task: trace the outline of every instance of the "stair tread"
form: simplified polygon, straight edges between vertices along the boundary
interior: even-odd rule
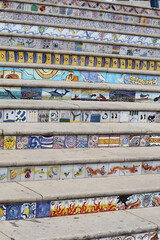
[[[51,136],[56,135],[103,135],[108,134],[106,135],[116,134],[114,135],[121,134],[133,134],[138,135],[136,134],[146,135],[148,134],[153,135],[151,134],[156,135],[160,134],[160,130],[159,125],[158,123],[147,124],[149,123],[105,123],[101,124],[97,123],[75,123],[73,122],[72,124],[68,123],[44,123],[40,122],[36,123],[19,123],[13,122],[9,124],[3,123],[1,123],[0,130],[0,134],[5,136],[10,135],[16,135],[14,136],[21,135],[39,135]]]
[[[0,227],[0,240],[9,240],[14,239],[19,240],[23,239],[24,240],[32,239],[37,240],[41,239],[54,240],[71,240],[94,239],[102,237],[111,237],[120,236],[126,234],[126,235],[142,233],[147,232],[156,232],[160,227],[160,208],[151,208],[137,209],[135,214],[135,210],[123,211],[109,212],[101,213],[89,214],[74,216],[68,216],[52,218],[46,218],[26,220],[10,221],[1,222]],[[3,239],[3,234],[7,235]]]
[[[46,149],[39,149],[31,150],[33,149],[23,150],[1,150],[0,161],[0,167],[26,166],[41,166],[68,164],[80,164],[91,163],[124,162],[148,161],[155,161],[155,160],[159,161],[160,148],[158,147],[148,148],[150,147],[137,147],[135,152],[135,148],[125,148],[100,148],[66,149],[49,149],[46,153]],[[34,152],[34,158],[32,157]],[[45,157],[47,152],[47,158]]]
[[[160,174],[150,174],[148,175],[122,176],[113,177],[109,178],[95,178],[73,179],[64,180],[36,181],[20,182],[18,183],[14,182],[0,183],[1,190],[0,201],[2,203],[28,202],[43,201],[61,200],[74,199],[79,199],[99,197],[108,196],[115,196],[132,194],[147,193],[156,192],[160,191],[160,184],[159,186],[160,178]]]

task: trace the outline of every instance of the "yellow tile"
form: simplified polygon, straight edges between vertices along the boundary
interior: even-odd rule
[[[55,54],[55,64],[59,65],[60,63],[60,54]]]
[[[140,66],[140,60],[135,60],[135,69],[138,70],[139,70]]]
[[[97,57],[97,63],[96,67],[102,67],[102,57]]]
[[[15,62],[14,51],[10,51],[8,52],[9,54],[9,62]]]
[[[64,55],[64,60],[63,65],[69,65],[69,55]]]
[[[76,56],[72,56],[72,65],[77,66],[78,64],[78,57]]]
[[[51,64],[51,54],[46,54],[46,60],[45,64]]]
[[[85,56],[81,56],[80,59],[81,57],[81,61],[80,66],[85,66]]]
[[[27,63],[33,63],[33,53],[32,52],[28,52],[28,59]]]
[[[110,58],[105,58],[105,63],[104,67],[109,68],[110,66]]]
[[[147,70],[147,61],[143,61],[142,71],[143,70]]]
[[[112,68],[118,68],[118,59],[113,58],[112,61]]]
[[[157,66],[156,70],[159,71],[160,71],[160,62],[156,62],[157,64]]]
[[[154,70],[155,62],[154,61],[150,61],[149,68],[149,70]]]
[[[23,63],[24,63],[24,52],[18,52],[18,62]]]
[[[127,69],[132,69],[132,59],[131,61],[129,58],[128,63]]]
[[[125,68],[126,65],[126,61],[128,60],[124,59],[120,59],[120,67],[121,69],[125,69],[126,67]]]
[[[95,66],[94,65],[94,57],[89,57],[89,62],[88,66],[91,67]]]
[[[0,61],[6,61],[6,51],[0,51]]]
[[[42,62],[42,53],[37,53],[37,63],[41,64]]]

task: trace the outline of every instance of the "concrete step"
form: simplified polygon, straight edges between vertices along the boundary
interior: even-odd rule
[[[14,239],[19,240],[23,239],[24,240],[32,239],[37,240],[41,239],[54,240],[86,240],[99,240],[97,239],[105,240],[109,238],[112,240],[119,237],[123,240],[127,238],[140,238],[145,237],[150,240],[155,236],[160,235],[160,220],[159,218],[160,208],[156,207],[155,208],[151,208],[122,211],[103,213],[99,213],[75,216],[67,216],[59,218],[46,218],[26,220],[12,221],[1,222],[0,227],[0,236],[1,240],[9,240]]]
[[[23,218],[30,218],[49,217],[69,215],[110,211],[117,211],[126,209],[154,207],[155,206],[159,206],[160,194],[160,188],[159,186],[160,174],[151,174],[147,176],[143,175],[139,176],[128,176],[120,177],[89,179],[90,178],[78,179],[73,179],[66,181],[55,180],[47,181],[32,181],[16,183],[17,182],[4,183],[0,183],[2,191],[0,198],[1,206],[1,220],[17,220]]]
[[[136,153],[134,149],[129,149],[125,148],[121,149],[102,149],[104,148],[96,149],[84,149],[80,151],[80,149],[74,149],[66,151],[66,149],[58,150],[52,149],[47,152],[47,159],[46,157],[46,153],[43,149],[34,151],[34,159],[33,156],[33,152],[30,150],[27,151],[27,155],[25,150],[17,151],[5,151],[1,150],[0,167],[0,182],[6,182],[35,181],[42,180],[40,181],[53,180],[59,180],[91,178],[107,177],[130,176],[154,174],[160,174],[159,148],[149,149],[143,147],[141,148],[137,148]]]

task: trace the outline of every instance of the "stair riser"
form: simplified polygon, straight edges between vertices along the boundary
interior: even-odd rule
[[[28,123],[32,122],[36,123],[37,122],[71,122],[69,123],[76,122],[84,122],[91,123],[95,122],[104,123],[115,123],[122,122],[129,123],[133,122],[142,123],[160,123],[160,112],[132,111],[96,111],[92,110],[84,111],[76,110],[72,111],[68,110],[40,110],[16,109],[9,109],[1,110],[0,108],[0,122],[4,122],[8,123],[13,122],[20,122],[18,123],[24,122]]]
[[[13,3],[5,3],[5,5],[2,1],[1,5],[1,9],[9,10],[13,11],[14,9],[16,14],[17,12],[17,18],[15,19],[19,20],[18,15],[18,13],[29,14],[40,15],[44,16],[49,15],[47,16],[52,16],[52,14],[55,16],[59,15],[60,17],[65,15],[68,17],[73,17],[86,18],[100,20],[108,20],[115,21],[117,20],[123,22],[127,22],[137,24],[137,23],[150,25],[154,26],[158,26],[160,24],[159,19],[153,18],[148,17],[150,16],[136,16],[132,15],[132,16],[120,13],[111,13],[94,9],[90,10],[86,9],[82,9],[62,7],[54,7],[41,5],[21,3],[11,2]],[[43,19],[41,21],[45,22]]]
[[[14,20],[14,24],[9,22],[4,23],[0,23],[0,32],[9,33],[29,34],[43,36],[60,37],[64,37],[82,39],[99,40],[116,42],[118,41],[124,43],[137,44],[137,40],[138,41],[140,45],[156,46],[160,46],[160,39],[157,39],[158,36],[153,33],[149,33],[153,36],[151,37],[147,37],[148,35],[148,28],[146,31],[146,36],[139,37],[137,37],[142,35],[141,30],[137,29],[136,35],[135,37],[133,33],[132,35],[132,29],[130,34],[126,35],[122,34],[117,34],[117,28],[113,34],[113,27],[112,25],[110,32],[112,33],[100,32],[87,30],[73,29],[75,28],[68,29],[61,26],[62,27],[55,28],[57,27],[41,26],[37,26],[27,25],[26,21],[26,25],[18,23]],[[127,32],[128,34],[128,29]]]
[[[134,240],[145,239],[149,240],[158,239],[160,238],[160,231],[158,230],[159,231],[149,232],[135,234],[133,233],[127,235],[111,237],[91,239],[94,240],[113,240],[117,239],[121,240],[134,239]]]
[[[16,150],[25,149],[50,149],[55,148],[53,149],[76,148],[94,148],[123,147],[149,147],[160,146],[160,136],[154,135],[65,135],[59,136],[55,135],[55,136],[48,137],[44,136],[0,136],[0,150],[11,150],[18,149]]]
[[[151,15],[156,16],[160,16],[160,11],[157,9],[151,9],[143,8],[135,6],[126,6],[113,3],[108,3],[104,1],[103,0],[103,4],[101,0],[101,3],[92,1],[91,2],[87,1],[81,1],[77,0],[71,1],[67,1],[61,0],[54,2],[51,0],[46,0],[45,3],[41,4],[43,3],[39,2],[42,6],[41,6],[43,11],[48,8],[45,5],[48,3],[54,4],[55,7],[57,3],[63,6],[82,7],[86,8],[84,7],[95,9],[109,10],[117,12],[117,11],[122,13],[123,12],[131,14],[131,13],[136,14]],[[24,2],[20,2],[20,3],[17,7],[19,9],[23,9]],[[4,8],[7,7],[8,3],[8,1],[7,3],[2,3],[5,4],[1,6]],[[11,2],[9,2],[9,4],[13,5],[17,3]],[[34,2],[35,5],[35,1],[31,1]],[[45,9],[44,7],[45,6]]]
[[[18,182],[22,181],[52,180],[58,180],[82,178],[99,177],[122,176],[127,176],[145,174],[160,174],[160,161],[146,161],[142,162],[133,162],[111,163],[89,164],[91,163],[83,164],[65,165],[43,166],[34,166],[12,167],[8,167],[0,168],[0,182],[11,182],[15,181]]]
[[[30,218],[54,217],[58,216],[75,215],[79,214],[92,213],[110,211],[117,211],[127,209],[134,209],[158,206],[160,205],[160,195],[159,191],[154,193],[136,194],[131,195],[111,196],[92,198],[79,199],[65,200],[53,201],[34,203],[24,203],[14,204],[4,205],[6,204],[0,206],[1,213],[0,220],[14,220]]]

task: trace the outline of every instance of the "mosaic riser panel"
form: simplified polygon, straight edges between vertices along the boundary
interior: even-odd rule
[[[66,149],[79,148],[97,148],[120,147],[141,147],[160,146],[160,136],[154,135],[99,135],[64,135],[60,136],[0,136],[0,150],[11,150],[18,149],[16,150],[25,149],[61,149],[68,148]]]
[[[96,40],[105,41],[109,41],[123,43],[135,44],[144,45],[144,44],[154,46],[160,46],[160,39],[156,37],[144,37],[132,35],[117,34],[118,31],[117,28],[115,33],[98,32],[85,30],[71,29],[64,28],[58,27],[53,27],[25,25],[19,24],[4,23],[0,23],[0,32],[26,34],[39,35],[46,36],[71,38]],[[128,28],[127,33],[130,29],[130,32],[132,32],[132,28]],[[141,33],[141,32],[140,28],[137,33]],[[146,34],[148,34],[148,30],[147,28]],[[156,34],[155,33],[155,32],[151,34],[152,35]]]
[[[55,7],[44,5],[37,5],[36,3],[32,4],[26,3],[6,2],[0,2],[0,8],[3,9],[9,9],[13,10],[13,9],[22,11],[26,11],[35,13],[36,12],[40,13],[53,14],[57,14],[69,16],[81,17],[97,19],[122,21],[123,22],[139,23],[153,25],[158,26],[160,23],[159,19],[154,19],[147,17],[145,17],[125,15],[118,13],[112,12],[114,13],[101,12],[99,8],[98,11],[93,11],[80,9],[76,9],[64,7]],[[17,16],[17,20],[19,20],[18,18]]]
[[[95,67],[123,69],[147,70],[152,71],[160,71],[160,61],[148,60],[125,59],[123,58],[109,57],[93,56],[75,55],[50,53],[34,52],[12,51],[10,51],[0,50],[0,62],[28,63],[45,64],[65,65],[78,66]]]
[[[125,235],[121,236],[111,237],[101,238],[91,239],[94,240],[130,240],[128,239],[137,240],[156,240],[160,239],[160,231],[156,231],[158,232],[149,232],[134,234]]]
[[[52,217],[68,215],[73,215],[91,213],[121,210],[128,209],[134,209],[150,207],[159,206],[160,204],[160,192],[150,193],[130,195],[126,195],[106,197],[79,199],[53,201],[32,203],[24,203],[16,204],[0,205],[0,220],[11,220],[28,219],[35,218]]]
[[[129,74],[111,73],[100,72],[76,71],[68,70],[44,69],[36,69],[18,68],[0,67],[0,78],[13,79],[17,79],[38,80],[44,80],[65,81],[81,82],[102,83],[108,83],[127,84],[148,85],[160,85],[160,77],[158,76],[142,75]]]
[[[71,0],[45,0],[42,2],[57,4],[72,6],[86,7],[93,8],[111,10],[129,13],[134,13],[147,15],[160,16],[160,12],[159,9],[147,9],[139,7],[133,6],[115,5],[113,4],[115,3],[106,3],[104,0],[104,3],[92,2],[87,1]],[[37,1],[41,3],[41,0],[39,0]],[[4,2],[5,5],[8,3]],[[31,1],[35,2],[34,0]]]
[[[14,181],[18,182],[20,181],[39,180],[70,179],[81,178],[98,177],[119,176],[147,174],[160,174],[160,161],[150,161],[148,162],[133,162],[113,163],[83,164],[65,165],[43,166],[32,166],[0,168],[0,182],[7,182]]]
[[[112,54],[127,55],[131,56],[152,57],[158,58],[160,55],[160,50],[156,49],[152,49],[122,46],[101,44],[89,43],[80,42],[68,41],[53,40],[41,39],[25,38],[11,37],[7,37],[1,36],[0,39],[0,46],[24,47],[28,48],[41,49],[63,50],[86,52],[90,52]]]
[[[132,122],[141,123],[160,123],[160,112],[153,112],[131,111],[104,111],[82,110],[84,111],[76,110],[41,110],[34,110],[16,109],[18,110],[13,109],[9,109],[1,110],[0,108],[0,122],[4,122],[8,123],[13,122],[28,122],[28,123],[32,122],[36,123],[37,122],[55,122],[53,123],[62,122],[84,122],[91,123],[95,122],[106,123],[112,122],[111,123],[125,122],[126,123]]]
[[[0,87],[0,99],[25,99],[46,100],[74,100],[107,101],[131,102],[144,102],[148,103],[151,102],[155,103],[160,102],[160,94],[159,92],[153,93],[155,92],[139,92],[131,91],[109,90],[99,90],[93,89],[95,90],[85,89],[74,89],[52,88],[35,88],[15,87]]]
[[[139,33],[153,35],[159,35],[160,33],[160,29],[158,28],[154,28],[142,26],[136,26],[124,24],[117,23],[113,23],[101,21],[96,21],[84,19],[74,19],[62,17],[50,16],[45,16],[37,15],[16,13],[1,11],[0,14],[0,19],[9,21],[10,20],[14,20],[23,21],[27,23],[30,22],[34,22],[39,24],[44,23],[49,24],[51,23],[55,25],[63,25],[67,27],[68,26],[77,27],[98,29],[102,29],[106,31],[110,31],[109,30],[126,32]]]

